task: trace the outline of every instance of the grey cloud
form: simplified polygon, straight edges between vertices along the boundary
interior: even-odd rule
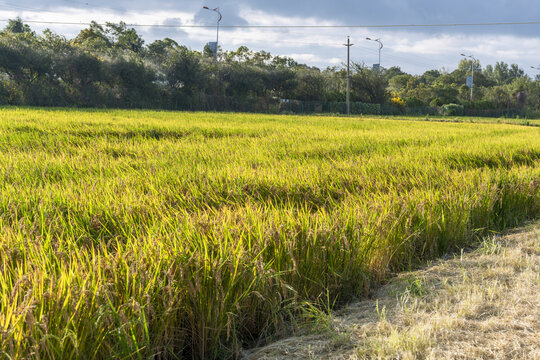
[[[163,1],[123,0],[112,1],[100,0],[54,0],[36,4],[36,0],[6,0],[7,9],[26,8],[39,10],[63,7],[71,7],[81,9],[101,9],[118,13],[129,11],[146,11],[158,8],[191,12],[195,14],[195,20],[202,23],[213,22],[214,18],[210,12],[202,10],[202,6],[219,7],[224,11],[223,25],[246,25],[250,21],[239,16],[240,9],[245,8],[255,9],[282,16],[313,17],[342,24],[363,24],[367,25],[417,23],[458,23],[508,21],[527,21],[536,20],[535,15],[540,13],[540,2],[533,0],[490,0],[465,0],[445,1],[423,0],[344,0],[340,1],[278,0],[269,1],[265,0],[167,0]],[[494,33],[494,32],[530,34],[539,27],[517,26],[505,26],[507,27],[460,28],[456,31]],[[416,32],[451,32],[457,30],[451,28],[435,29],[417,28]]]
[[[240,16],[239,13],[240,8],[236,4],[236,2],[228,1],[229,2],[221,1],[208,1],[203,4],[211,9],[219,7],[219,9],[223,16],[222,20],[220,24],[223,25],[249,25],[248,21]],[[211,11],[202,8],[201,5],[195,14],[194,19],[197,24],[202,25],[214,25],[217,19],[217,14]]]
[[[337,2],[321,1],[299,1],[281,0],[252,2],[244,0],[239,2],[239,6],[246,6],[266,11],[270,14],[313,17],[348,25],[413,24],[456,23],[533,21],[538,19],[533,17],[540,12],[540,2],[533,0],[516,0],[512,1],[500,0],[466,0],[444,1],[422,0],[380,0],[360,1],[346,0]],[[463,27],[455,28],[450,27],[438,28],[416,28],[412,31],[427,33],[447,33],[451,32],[476,33],[510,33],[526,35],[538,30],[540,26],[530,26]]]
[[[138,29],[144,37],[146,41],[150,42],[157,39],[162,39],[167,37],[175,40],[180,43],[188,36],[187,32],[183,28],[169,27],[170,26],[178,26],[183,24],[181,18],[165,18],[159,25],[167,25],[163,27],[158,27]]]
[[[62,8],[90,9],[118,15],[128,12],[139,13],[151,13],[156,10],[180,11],[193,14],[195,22],[202,25],[215,25],[216,14],[202,9],[203,4],[211,8],[219,6],[223,14],[222,25],[247,25],[255,21],[241,16],[243,10],[257,10],[269,15],[295,18],[299,22],[280,25],[300,25],[303,17],[343,25],[416,24],[529,21],[539,20],[534,16],[540,13],[540,3],[536,0],[456,0],[452,1],[430,0],[336,0],[332,2],[317,0],[178,0],[54,0],[39,2],[32,0],[5,0],[2,10],[11,10],[16,14],[28,9],[37,11],[48,10],[57,13],[49,19],[55,21],[62,18]],[[356,33],[355,59],[372,63],[377,55],[376,49],[361,41],[363,36],[381,36],[385,38],[402,35],[411,40],[432,37],[442,34],[466,34],[466,40],[460,41],[459,47],[476,47],[484,34],[496,37],[503,35],[514,35],[516,39],[538,38],[540,25],[520,26],[464,27],[389,29],[351,29],[350,34]],[[321,43],[316,46],[298,45],[296,50],[293,43],[317,43],[316,37],[329,34],[326,29],[311,29],[304,31],[294,29],[250,30],[235,31],[224,28],[220,42],[226,47],[231,47],[233,36],[241,36],[247,46],[269,50],[276,54],[293,53],[313,54],[321,59],[344,56],[342,52]],[[445,61],[459,62],[459,53],[452,49],[452,54],[422,55],[411,56],[392,52],[392,44],[388,43],[383,52],[385,65],[398,64],[411,71],[418,71],[422,68],[437,67]],[[158,38],[170,37],[181,43],[196,49],[202,48],[204,41],[190,30],[171,28],[137,28],[148,43]],[[180,20],[172,16],[165,19],[156,19],[155,23],[170,24],[181,24]],[[281,33],[284,41],[269,41],[277,37],[265,37],[265,30],[270,34]],[[493,62],[498,54],[484,54],[483,63]],[[338,29],[331,34],[345,37],[350,30]],[[31,24],[32,28],[43,28],[48,25]],[[342,41],[335,37],[327,36],[327,41]],[[537,58],[533,48],[529,58]],[[63,34],[67,31],[67,27],[58,27]],[[31,13],[25,13],[23,18],[31,18]],[[79,21],[67,17],[65,21]],[[515,50],[521,46],[516,40]],[[69,31],[78,32],[78,26]],[[324,67],[324,62],[314,64]]]

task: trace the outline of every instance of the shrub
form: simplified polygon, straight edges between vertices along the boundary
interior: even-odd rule
[[[421,107],[425,106],[425,103],[423,101],[416,97],[408,97],[410,98],[406,98],[405,101],[408,107]]]
[[[462,105],[456,104],[447,104],[442,106],[441,110],[441,114],[447,116],[460,116],[464,114],[464,108]]]
[[[431,100],[430,105],[430,106],[435,107],[441,106],[443,103],[441,99],[439,98],[435,98]]]

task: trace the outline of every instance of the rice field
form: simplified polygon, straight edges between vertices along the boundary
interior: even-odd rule
[[[304,304],[326,302],[335,305],[366,294],[392,272],[410,269],[422,261],[464,247],[486,233],[512,227],[540,215],[540,127],[490,123],[435,122],[366,118],[308,117],[271,115],[92,110],[2,108],[0,116],[0,359],[217,359],[238,357],[242,348],[254,345],[258,339],[286,333]]]

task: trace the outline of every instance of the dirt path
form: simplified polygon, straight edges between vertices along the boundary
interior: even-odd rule
[[[437,262],[424,270],[403,274],[376,292],[374,299],[353,304],[324,319],[319,334],[290,338],[251,352],[246,357],[251,360],[278,359],[540,359],[540,224],[502,237],[489,238],[475,251]]]

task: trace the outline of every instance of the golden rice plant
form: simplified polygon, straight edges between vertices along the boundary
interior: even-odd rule
[[[302,305],[323,299],[331,305],[362,295],[392,272],[410,268],[422,261],[468,245],[479,235],[511,227],[540,214],[540,128],[497,123],[453,123],[364,118],[306,117],[272,115],[52,109],[2,108],[0,116],[0,359],[211,359],[234,358],[259,339],[286,333]]]

